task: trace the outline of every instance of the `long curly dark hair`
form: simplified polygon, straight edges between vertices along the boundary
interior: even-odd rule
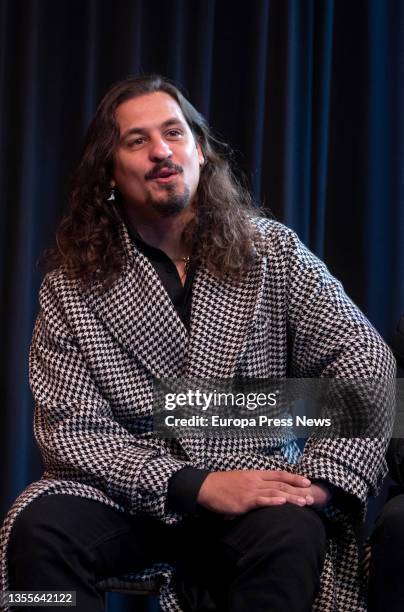
[[[169,80],[158,75],[147,75],[128,78],[115,84],[103,98],[87,131],[80,161],[73,176],[68,212],[62,221],[56,235],[56,245],[44,253],[42,261],[47,271],[63,266],[69,277],[80,279],[87,288],[95,281],[105,289],[111,286],[121,273],[125,256],[119,230],[124,217],[119,198],[114,203],[107,201],[110,194],[114,151],[120,136],[115,114],[117,107],[125,101],[139,96],[156,92],[166,92],[177,102],[196,140],[200,143],[205,161],[201,171],[196,197],[196,215],[184,232],[184,239],[191,244],[193,260],[197,263],[202,263],[217,277],[229,276],[238,279],[250,269],[255,251],[253,245],[258,243],[258,235],[249,221],[249,217],[261,215],[249,192],[235,176],[231,168],[231,149],[213,136],[204,118]]]

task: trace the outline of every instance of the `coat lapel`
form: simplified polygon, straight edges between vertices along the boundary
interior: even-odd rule
[[[240,359],[246,346],[249,332],[262,291],[265,277],[266,257],[260,255],[249,274],[237,281],[230,279],[218,280],[203,266],[197,271],[193,286],[190,338],[158,276],[148,259],[135,248],[124,224],[121,225],[121,238],[126,256],[126,262],[123,273],[110,289],[103,293],[93,291],[86,295],[93,309],[118,342],[138,358],[152,375],[158,378],[187,376],[205,378],[233,377]]]
[[[126,261],[123,273],[110,289],[103,293],[93,291],[86,296],[90,305],[118,342],[128,351],[138,358],[152,375],[158,378],[181,376],[186,359],[188,340],[187,332],[157,274],[148,259],[135,248],[128,234],[126,227],[122,223],[121,230],[121,238],[126,256]]]

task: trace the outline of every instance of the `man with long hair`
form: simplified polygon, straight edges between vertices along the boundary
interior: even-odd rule
[[[204,119],[172,83],[157,75],[130,78],[115,85],[104,97],[89,128],[71,192],[70,208],[57,233],[56,247],[46,254],[48,271],[40,291],[40,308],[30,353],[30,382],[36,402],[35,433],[46,469],[42,479],[26,488],[11,509],[1,530],[1,580],[3,589],[77,591],[77,610],[102,611],[104,599],[97,585],[105,577],[125,575],[126,583],[153,575],[161,578],[161,603],[164,610],[298,611],[319,610],[326,612],[361,610],[363,604],[355,534],[369,492],[376,489],[383,473],[384,441],[377,440],[309,438],[302,454],[296,442],[263,437],[163,439],[153,432],[153,384],[156,379],[190,377],[205,379],[312,377],[351,378],[394,376],[394,361],[387,347],[321,262],[303,246],[291,230],[260,215],[251,198],[232,171],[226,147],[213,137]]]

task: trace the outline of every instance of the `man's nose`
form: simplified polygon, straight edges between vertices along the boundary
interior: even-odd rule
[[[153,140],[152,139],[149,154],[152,161],[162,160],[172,156],[172,152],[168,143],[162,138],[157,138]]]

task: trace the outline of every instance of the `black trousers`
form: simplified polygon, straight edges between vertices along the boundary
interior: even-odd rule
[[[309,612],[318,590],[326,547],[326,531],[323,521],[314,510],[290,505],[257,509],[227,522],[222,516],[208,512],[200,516],[186,519],[179,525],[167,526],[149,517],[133,517],[120,513],[97,502],[67,495],[49,495],[32,502],[16,519],[11,535],[8,556],[11,590],[72,590],[77,592],[77,612],[101,612],[104,608],[104,598],[95,585],[100,578],[143,568],[155,562],[169,562],[177,568],[177,585],[184,609],[202,612],[213,610],[237,612]]]
[[[403,612],[404,608],[404,495],[398,495],[387,502],[376,522],[374,531],[372,535],[372,557],[370,570],[368,612]]]

